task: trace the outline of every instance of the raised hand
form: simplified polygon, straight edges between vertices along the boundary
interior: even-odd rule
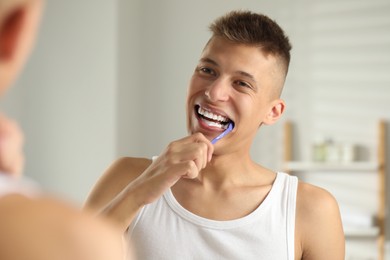
[[[121,227],[125,231],[140,209],[145,205],[151,203],[160,197],[171,187],[182,178],[197,178],[201,172],[211,160],[214,148],[210,141],[202,133],[198,133],[170,143],[161,155],[150,164],[150,160],[146,160],[138,158],[123,158],[112,165],[106,172],[92,191],[85,206],[89,208],[98,209],[104,215],[108,217]]]
[[[214,148],[210,141],[201,133],[197,133],[195,134],[170,143],[163,153],[131,184],[132,188],[137,190],[140,205],[144,205],[152,202],[161,196],[166,190],[172,186],[181,178],[188,178],[193,179],[198,177],[201,170],[205,168],[208,162],[211,160]]]

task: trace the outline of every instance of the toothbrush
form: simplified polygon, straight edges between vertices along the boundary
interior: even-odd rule
[[[214,144],[219,140],[225,136],[227,134],[233,130],[233,123],[229,123],[229,125],[227,129],[218,136],[211,141],[212,144]]]

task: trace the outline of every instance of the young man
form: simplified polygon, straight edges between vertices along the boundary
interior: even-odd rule
[[[27,259],[32,260],[100,260],[124,259],[123,243],[120,231],[106,220],[95,217],[72,206],[67,203],[45,195],[36,188],[26,184],[20,180],[23,167],[23,137],[22,132],[15,122],[0,114],[0,254],[0,260],[6,260]],[[24,65],[33,44],[43,6],[43,0],[0,0],[0,95],[3,95],[6,90],[13,82]]]
[[[288,69],[291,45],[279,26],[266,16],[249,12],[231,12],[215,21],[211,26],[212,36],[204,48],[189,85],[187,100],[187,124],[189,136],[171,143],[158,157],[153,159],[123,158],[114,163],[96,184],[86,203],[88,208],[98,210],[118,223],[132,237],[139,259],[246,259],[279,260],[286,259],[344,260],[344,237],[337,202],[329,193],[322,189],[297,181],[296,177],[264,168],[250,158],[250,147],[260,125],[273,125],[281,116],[286,105],[280,96]],[[211,141],[225,131],[230,123],[234,126],[233,130],[213,145]]]

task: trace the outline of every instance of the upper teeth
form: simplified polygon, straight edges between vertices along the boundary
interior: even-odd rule
[[[223,116],[214,114],[211,112],[205,110],[199,106],[198,111],[199,114],[207,118],[218,121],[223,122],[228,122],[229,120],[229,119]]]

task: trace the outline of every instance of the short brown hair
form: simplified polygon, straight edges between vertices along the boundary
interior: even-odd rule
[[[221,17],[216,19],[209,27],[214,36],[222,37],[235,43],[259,46],[266,56],[269,54],[280,57],[286,74],[287,74],[290,61],[290,55],[291,45],[287,36],[279,25],[268,17],[262,14],[255,13],[248,11],[232,11]]]

